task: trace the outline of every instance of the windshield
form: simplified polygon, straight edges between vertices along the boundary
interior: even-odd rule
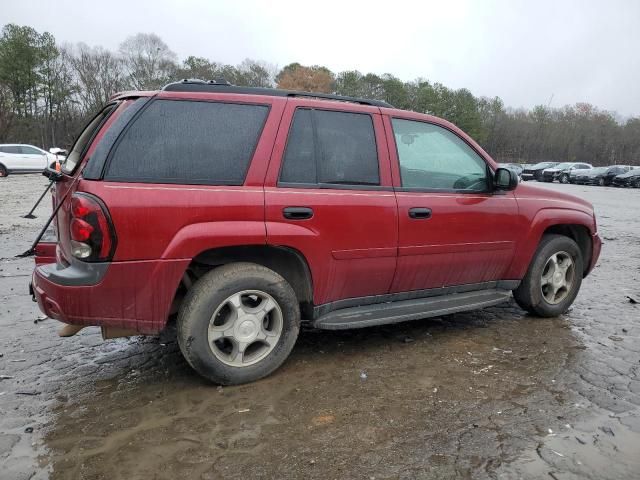
[[[117,105],[118,104],[111,104],[105,108],[91,120],[74,142],[73,146],[68,155],[62,164],[62,171],[67,174],[71,174],[81,159],[84,152],[91,142],[95,135]]]
[[[563,162],[565,163],[561,163],[554,168],[560,169],[564,169],[569,168],[574,164],[569,162]]]
[[[607,171],[607,167],[599,167],[597,168],[591,169],[589,173],[596,174],[602,173],[606,171]]]
[[[553,162],[541,162],[537,164],[536,164],[532,167],[533,169],[548,168],[553,166],[556,164]]]

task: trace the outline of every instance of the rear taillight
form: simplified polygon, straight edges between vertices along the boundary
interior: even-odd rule
[[[74,193],[71,200],[71,212],[70,233],[72,252],[73,256],[84,261],[92,262],[107,261],[111,259],[115,250],[116,242],[115,232],[106,208],[98,198],[86,193]]]

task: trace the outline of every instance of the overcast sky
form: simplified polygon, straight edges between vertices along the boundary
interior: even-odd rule
[[[640,0],[565,1],[529,0],[371,1],[328,0],[309,2],[299,1],[127,0],[84,1],[80,0],[0,0],[0,25],[11,22],[31,26],[40,31],[49,31],[61,42],[80,42],[115,49],[124,38],[138,32],[157,32],[181,60],[189,55],[203,56],[221,62],[236,64],[247,58],[267,61],[281,67],[292,62],[325,65],[335,72],[350,69],[381,74],[389,72],[406,81],[421,77],[455,88],[467,87],[476,95],[500,96],[508,106],[517,107],[548,103],[557,106],[584,101],[625,116],[640,115]]]

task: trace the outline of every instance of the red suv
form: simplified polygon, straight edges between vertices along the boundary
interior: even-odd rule
[[[494,305],[514,297],[519,306],[538,316],[556,316],[566,311],[576,297],[582,280],[596,264],[601,247],[592,206],[579,198],[518,183],[515,173],[498,166],[472,139],[449,122],[427,115],[395,109],[383,102],[330,95],[238,87],[216,82],[182,81],[155,92],[129,92],[117,95],[84,129],[55,180],[54,204],[58,243],[38,243],[31,292],[46,315],[68,324],[63,333],[69,336],[84,326],[101,326],[105,337],[159,333],[177,315],[178,342],[186,359],[197,372],[221,385],[252,381],[273,372],[292,351],[302,321],[321,329],[348,329],[423,318]]]

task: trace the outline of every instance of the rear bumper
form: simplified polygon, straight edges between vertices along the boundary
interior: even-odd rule
[[[176,291],[183,273],[190,260],[159,260],[147,261],[118,262],[107,264],[103,276],[94,284],[80,284],[77,273],[72,271],[73,267],[63,268],[55,264],[38,265],[35,269],[32,276],[31,291],[41,310],[47,316],[69,324],[89,326],[104,326],[135,330],[143,334],[153,334],[162,330],[165,326]]]

